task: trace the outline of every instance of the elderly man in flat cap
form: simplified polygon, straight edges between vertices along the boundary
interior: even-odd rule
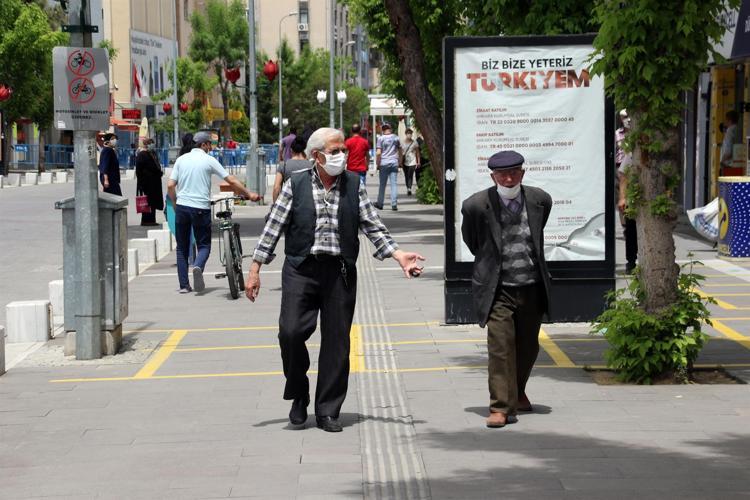
[[[543,232],[553,204],[550,195],[541,189],[522,185],[524,157],[515,151],[502,151],[493,155],[488,162],[494,186],[470,196],[462,205],[462,238],[475,258],[473,268],[472,289],[480,327],[487,325],[488,335],[490,413],[486,423],[487,427],[502,427],[520,411],[533,411],[525,392],[526,384],[539,351],[538,335],[542,317],[548,308],[550,284],[543,249],[544,237]]]

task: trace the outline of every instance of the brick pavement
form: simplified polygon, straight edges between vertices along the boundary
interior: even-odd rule
[[[220,271],[213,252],[205,293],[179,296],[172,255],[130,283],[130,314],[126,327],[129,347],[143,352],[122,363],[68,363],[61,367],[42,362],[59,339],[0,378],[0,498],[476,498],[745,498],[750,494],[749,386],[597,386],[579,367],[600,364],[604,342],[588,336],[586,324],[544,325],[546,340],[528,389],[537,410],[502,430],[486,430],[486,349],[482,330],[474,325],[442,326],[442,217],[439,210],[401,201],[398,213],[383,212],[384,219],[404,247],[418,250],[428,257],[425,276],[417,280],[403,280],[394,262],[377,263],[363,246],[349,395],[343,409],[344,433],[328,434],[314,428],[312,417],[303,431],[287,429],[288,403],[281,399],[283,379],[275,336],[280,296],[280,261],[262,269],[263,288],[258,304],[229,300],[226,280],[213,280],[211,270]],[[714,260],[706,244],[678,235],[679,259],[692,249],[708,264],[704,270],[710,278],[704,291],[724,301],[713,312],[720,319],[699,362],[706,364],[726,363],[738,377],[749,379],[750,268],[728,266]],[[247,248],[252,246],[264,208],[239,209]],[[319,338],[310,339],[313,358]]]

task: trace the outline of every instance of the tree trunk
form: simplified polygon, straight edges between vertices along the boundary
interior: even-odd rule
[[[45,164],[45,154],[44,150],[45,144],[45,129],[40,127],[39,130],[38,158],[38,173],[40,174],[46,171]]]
[[[436,100],[429,90],[429,85],[425,76],[424,59],[420,35],[406,0],[384,0],[385,8],[395,31],[397,53],[409,103],[429,151],[431,166],[441,193],[443,193],[443,175],[444,171],[443,158],[443,119]]]
[[[668,194],[673,202],[672,192],[668,193],[667,184],[668,177],[678,175],[677,165],[679,161],[679,140],[678,133],[676,128],[665,135],[656,138],[662,142],[662,149],[657,153],[645,151],[637,143],[633,153],[637,169],[642,203],[639,208],[636,220],[637,229],[639,274],[645,294],[643,307],[647,313],[657,313],[676,302],[679,267],[675,261],[675,246],[673,234],[677,219],[677,206],[673,203],[666,214],[655,215],[651,213],[651,204],[658,196]],[[635,128],[638,116],[631,116]]]

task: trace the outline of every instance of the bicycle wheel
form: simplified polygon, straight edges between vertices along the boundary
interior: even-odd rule
[[[233,299],[238,299],[240,289],[239,289],[237,281],[237,271],[236,267],[232,241],[232,236],[230,230],[223,230],[222,234],[224,254],[224,259],[226,275],[229,283],[230,294]]]
[[[235,245],[234,250],[236,258],[236,265],[238,282],[238,286],[241,291],[245,291],[245,286],[243,270],[242,266],[243,256],[242,244],[241,243],[239,231],[239,224],[235,223],[233,226],[233,233],[234,237],[233,240]]]

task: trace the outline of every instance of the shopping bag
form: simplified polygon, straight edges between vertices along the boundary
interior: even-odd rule
[[[692,225],[700,235],[709,240],[714,242],[718,240],[719,230],[719,223],[718,219],[719,209],[719,199],[716,198],[705,206],[689,210],[686,213]]]
[[[136,213],[151,213],[151,208],[148,202],[148,197],[144,195],[139,195],[135,197],[136,203]]]

